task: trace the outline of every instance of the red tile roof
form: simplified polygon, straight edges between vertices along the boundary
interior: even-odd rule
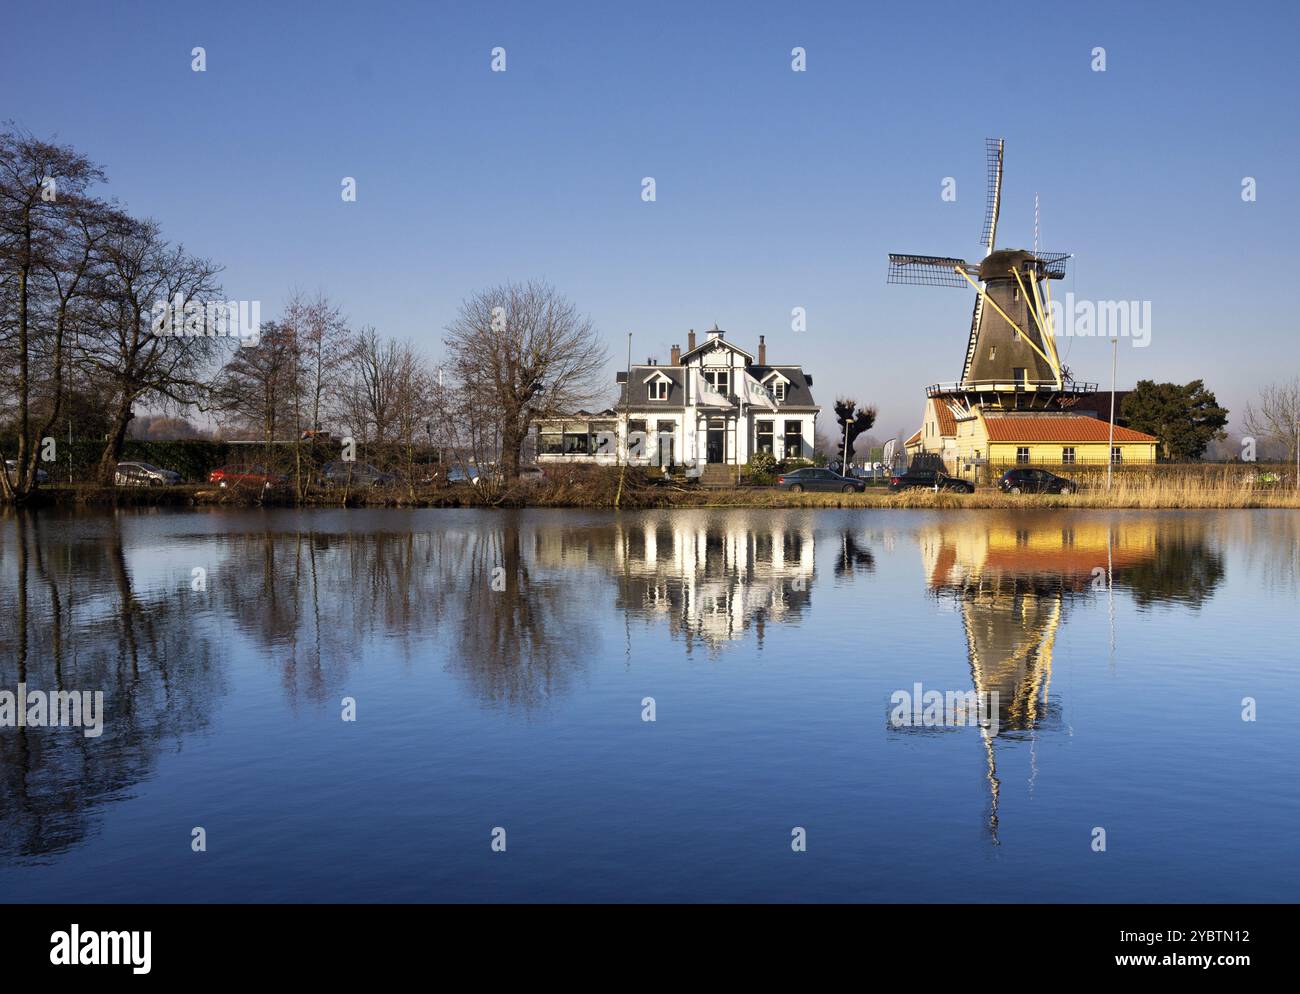
[[[921,436],[921,432],[919,429],[918,431],[909,438],[908,438],[904,444],[905,446],[910,445],[920,440]]]
[[[1108,422],[1085,416],[985,416],[990,442],[1107,442],[1110,428]],[[1114,442],[1157,442],[1154,436],[1116,425],[1114,429]]]
[[[934,399],[933,404],[936,412],[940,436],[955,437],[957,433],[956,420],[949,407],[940,399]]]

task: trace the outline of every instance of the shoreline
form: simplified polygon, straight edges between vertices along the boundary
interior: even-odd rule
[[[918,489],[895,494],[876,487],[859,494],[793,493],[767,487],[724,489],[683,488],[637,485],[625,488],[618,509],[631,510],[684,508],[781,509],[852,508],[962,510],[1120,509],[1167,510],[1300,509],[1300,491],[1275,488],[1192,488],[1120,486],[1112,490],[1085,490],[1073,495],[1012,495],[987,487],[970,494],[937,493]],[[598,493],[528,487],[487,493],[467,485],[402,492],[352,492],[346,497],[327,491],[310,491],[300,503],[289,493],[258,494],[220,491],[201,485],[147,488],[42,486],[22,508],[270,507],[337,508],[457,508],[510,509],[539,508],[614,509],[614,494],[600,487]]]

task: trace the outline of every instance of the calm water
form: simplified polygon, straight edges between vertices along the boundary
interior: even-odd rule
[[[72,728],[0,728],[0,901],[860,900],[881,901],[1300,901],[1300,731],[1300,513],[1289,511],[1186,513],[830,511],[526,512],[353,510],[0,516],[0,688],[104,690],[107,716],[99,739]],[[999,693],[999,730],[892,727],[891,694],[923,688]],[[206,829],[207,852],[191,852],[193,827]],[[507,852],[491,852],[493,828],[506,829]],[[791,851],[793,828],[806,829],[807,852]],[[1094,827],[1106,829],[1106,852],[1092,851]],[[342,721],[343,698],[356,700],[356,722]],[[1257,721],[1242,720],[1246,697],[1256,701]],[[654,698],[655,722],[643,721],[643,698]]]

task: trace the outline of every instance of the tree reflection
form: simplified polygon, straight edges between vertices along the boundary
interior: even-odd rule
[[[1144,608],[1160,603],[1175,603],[1198,608],[1214,593],[1225,577],[1225,566],[1221,553],[1206,541],[1204,519],[1194,518],[1161,522],[1154,556],[1116,573],[1116,584],[1129,590],[1135,603]]]
[[[0,855],[8,857],[45,857],[79,845],[91,830],[95,810],[149,776],[161,750],[205,724],[213,700],[225,692],[220,669],[208,641],[193,638],[195,609],[190,599],[159,590],[141,596],[134,591],[124,555],[120,521],[114,516],[93,540],[64,541],[60,535],[60,518],[11,510],[0,517],[0,572],[7,580],[0,588],[0,641],[14,649],[0,657],[0,687],[13,692],[20,681],[37,691],[104,691],[104,734],[88,739],[79,728],[20,727],[0,729]]]

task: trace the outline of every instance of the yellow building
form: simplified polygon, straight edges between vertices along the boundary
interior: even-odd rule
[[[977,406],[952,405],[946,397],[931,397],[927,402],[922,428],[905,443],[910,462],[940,462],[947,473],[956,476],[988,478],[977,471],[986,465],[992,471],[1019,465],[1059,467],[1080,466],[1106,466],[1109,457],[1114,466],[1155,463],[1157,438],[1116,424],[1111,444],[1110,423],[1086,414],[1056,411],[1019,411]]]

